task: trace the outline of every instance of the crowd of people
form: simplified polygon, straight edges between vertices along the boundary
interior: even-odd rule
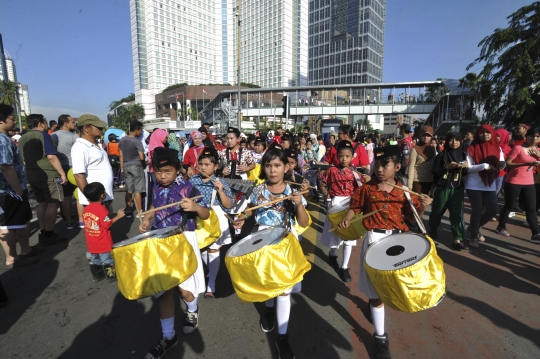
[[[540,131],[521,124],[515,127],[512,137],[506,130],[483,124],[463,137],[455,131],[438,140],[431,127],[425,126],[415,135],[410,125],[400,125],[399,135],[383,140],[379,134],[366,135],[345,124],[335,132],[317,135],[306,126],[300,134],[281,128],[247,135],[232,126],[221,136],[211,132],[209,123],[190,133],[172,132],[157,128],[148,134],[139,120],[131,122],[126,136],[109,135],[107,146],[102,143],[106,124],[94,115],[81,115],[76,123],[70,115],[62,115],[55,121],[48,122],[43,115],[33,114],[27,117],[28,130],[16,134],[12,107],[0,104],[0,233],[7,266],[22,267],[35,264],[47,247],[68,240],[54,231],[58,213],[64,218],[66,229],[85,228],[86,252],[92,280],[116,280],[115,264],[111,254],[113,242],[109,227],[124,217],[141,216],[140,232],[181,226],[195,253],[195,272],[178,285],[178,293],[187,307],[183,333],[189,334],[197,330],[199,313],[198,295],[214,299],[221,248],[255,232],[274,226],[287,226],[298,240],[311,219],[306,209],[308,200],[322,201],[328,212],[346,211],[345,217],[335,224],[327,217],[320,242],[329,248],[328,260],[344,282],[350,282],[349,261],[357,240],[343,240],[332,228],[347,229],[359,213],[374,212],[372,216],[361,221],[367,233],[361,239],[361,252],[365,253],[370,243],[390,234],[422,230],[421,216],[430,206],[429,235],[436,239],[444,213],[449,211],[453,250],[476,248],[486,239],[479,230],[499,214],[497,233],[509,237],[506,225],[510,213],[523,208],[532,233],[531,242],[540,244],[540,233],[536,213],[540,206],[539,142]],[[280,358],[294,358],[287,331],[291,307],[290,294],[302,290],[300,281],[280,294],[265,300],[266,310],[260,317],[261,330],[269,333],[277,327],[277,347]],[[390,358],[388,335],[385,331],[384,306],[362,264],[358,288],[368,296],[374,328],[375,358]],[[178,342],[174,325],[176,288],[153,294],[159,300],[162,337],[144,358],[160,358]],[[197,222],[209,220],[212,212],[217,214],[220,238],[200,250],[196,234]],[[28,191],[38,201],[37,216],[40,231],[37,245],[29,245],[29,222],[32,218]],[[113,217],[110,209],[116,182],[125,190],[125,207]],[[228,180],[254,180],[257,184],[249,195],[232,188]],[[471,216],[468,226],[464,222],[465,193],[471,204]],[[7,305],[7,296],[0,282],[0,304]],[[504,194],[504,206],[499,213],[497,195]],[[416,194],[395,190],[406,185]],[[73,202],[77,209],[78,225],[72,214]]]

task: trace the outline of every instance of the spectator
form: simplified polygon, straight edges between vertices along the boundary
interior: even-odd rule
[[[159,147],[165,147],[165,143],[167,143],[167,139],[168,135],[167,131],[160,129],[155,129],[150,136],[149,146],[148,151],[148,162],[149,170],[151,174],[152,180],[154,184],[157,183],[152,164],[152,161],[154,150]]]
[[[145,175],[144,176],[145,160],[144,149],[142,143],[138,138],[141,134],[143,130],[143,123],[139,121],[131,121],[128,136],[124,136],[120,141],[119,146],[120,170],[123,175],[126,186],[125,205],[125,214],[128,219],[132,217],[131,203],[133,198],[138,209],[142,211],[142,194],[146,192]]]
[[[305,126],[303,130],[304,135],[309,135],[310,133],[310,128],[311,127]]]
[[[368,159],[371,165],[372,161],[373,163],[374,156],[374,152],[373,152],[375,147],[373,143],[373,141],[371,137],[368,137],[367,140],[366,150],[368,155]]]
[[[105,145],[104,148],[108,155],[109,162],[111,165],[113,173],[113,178],[116,177],[117,179],[113,184],[113,189],[115,184],[120,188],[124,188],[125,186],[122,181],[120,174],[120,167],[121,169],[120,158],[119,143],[116,134],[110,133],[108,136],[108,144]]]
[[[49,124],[49,127],[48,134],[51,135],[55,132],[58,126],[58,125],[57,121],[53,120],[51,120]]]
[[[505,202],[499,218],[499,224],[496,230],[498,234],[508,237],[510,236],[506,229],[506,222],[510,212],[517,199],[521,196],[523,208],[525,209],[527,222],[532,232],[531,242],[536,243],[540,243],[540,230],[536,213],[536,197],[533,172],[530,169],[539,165],[540,151],[536,146],[540,141],[540,129],[529,129],[526,133],[526,142],[521,145],[515,145],[506,158],[506,165],[508,169],[508,173],[504,187],[504,192]]]
[[[500,128],[500,129],[495,130],[497,137],[498,142],[501,149],[503,153],[505,161],[512,148],[509,145],[509,140],[510,136],[509,132],[504,129]],[[507,168],[500,171],[498,176],[496,180],[496,194],[498,195],[501,190],[504,183],[505,177],[507,173]]]
[[[54,232],[58,210],[64,199],[63,185],[67,183],[66,173],[62,167],[50,135],[47,133],[48,123],[44,116],[40,114],[32,114],[27,117],[27,123],[30,130],[19,139],[19,144],[23,161],[26,167],[27,177],[32,188],[34,194],[39,204],[37,215],[40,229],[39,242],[45,245],[51,245],[67,240]]]
[[[33,218],[28,198],[28,192],[26,188],[26,177],[25,168],[18,149],[14,142],[7,136],[7,131],[13,129],[15,125],[13,113],[14,109],[10,105],[0,104],[0,207],[5,211],[0,217],[0,243],[5,253],[5,266],[22,267],[36,263],[39,259],[34,256],[44,251],[41,246],[30,247],[29,242],[29,221]],[[17,256],[17,241],[21,248],[21,252]]]
[[[178,158],[179,156],[179,161],[182,162],[183,160],[183,152],[182,150],[183,146],[181,142],[175,133],[170,133],[167,138],[167,143],[169,144],[169,148],[177,150],[179,153]]]
[[[205,147],[202,141],[202,134],[198,131],[193,131],[190,136],[192,141],[192,144],[185,154],[183,163],[182,164],[186,173],[188,179],[194,175],[198,173],[198,158],[203,151]]]
[[[209,123],[204,123],[203,126],[205,128],[208,135],[208,137],[211,143],[215,146],[215,140],[216,140],[214,136],[210,131],[211,124]]]
[[[109,162],[107,153],[102,148],[97,141],[103,134],[106,124],[96,116],[89,114],[83,114],[78,120],[77,124],[80,134],[80,136],[72,147],[71,154],[72,158],[73,172],[77,185],[79,202],[83,205],[88,205],[89,203],[83,192],[87,184],[93,182],[99,182],[104,186],[106,195],[104,203],[108,208],[114,197],[113,192],[113,175],[112,168]]]
[[[66,114],[58,116],[58,129],[51,137],[58,153],[57,155],[63,170],[66,174],[72,166],[71,149],[78,137],[76,133],[74,133],[76,126],[75,122],[71,116]],[[63,191],[64,199],[62,203],[62,211],[64,218],[67,223],[65,228],[72,229],[77,225],[72,220],[72,199],[73,193],[76,187],[68,181],[63,187]],[[80,222],[82,219],[82,208],[81,208],[79,220]]]
[[[418,193],[429,194],[433,181],[431,170],[432,161],[436,154],[435,148],[430,145],[433,134],[433,129],[429,126],[423,126],[420,131],[420,142],[412,148],[411,153],[409,166],[407,170],[408,186],[412,186],[412,190]]]
[[[207,128],[204,125],[197,130],[201,133],[202,137],[202,142],[205,147],[214,147],[214,145],[209,136]]]
[[[283,135],[281,138],[281,143],[283,150],[292,149],[292,140],[290,136],[288,135]]]
[[[463,142],[463,150],[466,152],[471,143],[474,138],[474,134],[470,131],[467,131],[465,134],[465,139]]]
[[[514,147],[519,145],[523,145],[526,141],[526,132],[528,131],[529,127],[528,125],[522,123],[520,124],[519,124],[514,127],[512,139],[509,146]]]
[[[318,146],[317,161],[321,161],[324,156],[325,156],[326,152],[326,147],[324,144],[324,142],[321,136],[318,136],[317,138],[318,142]]]

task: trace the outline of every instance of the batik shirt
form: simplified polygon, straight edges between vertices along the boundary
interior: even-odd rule
[[[183,180],[179,176],[174,183],[167,187],[162,186],[159,182],[154,185],[153,190],[153,206],[155,208],[180,201],[185,198],[189,198],[201,195],[201,193],[188,181]],[[155,212],[153,228],[158,229],[182,224],[183,216],[188,215],[189,217],[186,223],[185,228],[186,231],[194,231],[196,228],[196,214],[193,212],[184,212],[179,205],[167,208]],[[194,201],[203,207],[207,207],[202,198]]]
[[[254,162],[251,150],[243,149],[239,160],[238,158],[241,146],[235,151],[229,150],[229,161],[237,161],[236,168],[237,168],[236,175],[243,173],[239,171],[238,167],[241,165],[247,166]],[[219,156],[221,160],[227,163],[227,167],[230,172],[231,170],[231,163],[227,162],[227,148],[226,148],[219,152]]]
[[[328,188],[329,193],[331,197],[340,196],[350,197],[353,193],[356,188],[359,187],[355,174],[351,169],[344,169],[337,167],[330,167],[325,174],[321,173],[320,177],[321,183]],[[360,180],[360,176],[358,175],[358,176]]]
[[[256,210],[255,217],[256,222],[263,225],[270,226],[285,225],[285,216],[287,211],[285,205],[286,201],[281,201],[258,209]],[[292,188],[287,184],[284,192],[277,194],[270,192],[265,184],[260,185],[255,187],[251,196],[250,197],[250,202],[252,206],[257,206],[276,199],[292,195]],[[293,208],[293,215],[291,219],[291,224],[296,223],[295,215],[296,213],[296,205],[291,200]],[[303,206],[308,205],[303,196],[302,201]]]
[[[225,208],[221,203],[219,193],[216,194],[215,199],[213,204],[210,204],[214,188],[213,182],[217,177],[213,174],[211,181],[204,182],[200,174],[197,174],[190,178],[189,181],[203,196],[203,200],[207,207],[211,207],[216,205],[220,205],[223,210],[228,213],[230,210],[229,208]],[[232,192],[229,185],[225,181],[221,180],[221,182],[223,185],[223,190],[226,196],[230,198],[232,204],[233,198]]]

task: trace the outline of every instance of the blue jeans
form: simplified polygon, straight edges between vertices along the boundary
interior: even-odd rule
[[[90,264],[99,265],[114,265],[114,262],[109,251],[105,253],[97,254],[91,254],[91,257]]]
[[[466,190],[471,205],[470,230],[471,238],[476,238],[479,232],[479,229],[491,220],[498,212],[497,195],[495,191]],[[485,207],[485,212],[482,212]]]

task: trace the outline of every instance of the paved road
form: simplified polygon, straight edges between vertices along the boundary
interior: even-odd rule
[[[448,285],[448,296],[438,307],[416,314],[401,313],[388,309],[386,316],[393,358],[540,358],[540,315],[538,309],[540,289],[540,246],[529,243],[530,231],[521,225],[522,220],[516,215],[508,228],[513,237],[504,238],[493,233],[496,223],[489,223],[484,233],[488,241],[477,250],[468,252],[455,252],[449,249],[451,237],[447,220],[441,230],[437,244],[439,253],[445,263]],[[8,307],[0,309],[0,349],[2,358],[141,358],[156,343],[161,334],[157,302],[151,298],[128,302],[119,292],[116,283],[92,283],[84,252],[84,235],[78,230],[66,231],[64,221],[57,223],[57,231],[72,237],[71,241],[51,248],[41,256],[41,262],[33,267],[13,270],[0,269],[0,277],[11,299]],[[290,343],[299,358],[371,358],[373,328],[364,315],[368,310],[366,298],[356,289],[359,247],[354,250],[351,262],[353,281],[346,286],[339,280],[336,272],[326,264],[327,250],[319,242],[324,219],[320,205],[311,202],[310,207],[314,222],[301,244],[313,267],[304,280],[302,293],[292,295],[293,304],[290,327]],[[223,264],[217,282],[217,298],[213,300],[200,299],[200,329],[189,336],[179,335],[180,344],[166,357],[177,358],[275,358],[275,333],[265,334],[259,329],[258,319],[265,305],[241,303],[233,291],[226,269]],[[113,238],[117,241],[137,235],[135,219],[123,219],[113,226]],[[185,306],[177,300],[176,328],[181,331]],[[123,193],[117,191],[113,209],[121,208]],[[34,221],[32,243],[38,242]],[[5,259],[1,253],[0,264]]]

